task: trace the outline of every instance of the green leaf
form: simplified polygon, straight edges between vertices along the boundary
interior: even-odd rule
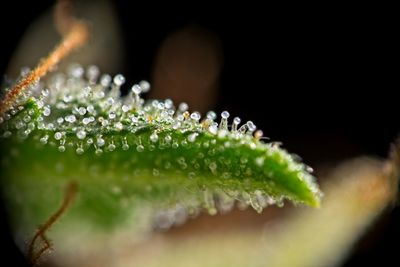
[[[34,227],[49,216],[56,209],[61,197],[62,188],[70,181],[76,181],[80,187],[79,196],[70,213],[70,217],[103,228],[109,228],[132,219],[133,214],[140,217],[148,211],[156,227],[167,228],[204,209],[210,213],[225,212],[232,208],[236,201],[251,206],[259,212],[268,205],[275,204],[282,205],[285,198],[297,204],[304,204],[319,207],[321,194],[308,168],[274,143],[262,142],[262,131],[255,132],[256,126],[250,121],[240,126],[240,118],[235,118],[229,126],[229,112],[223,112],[221,120],[217,123],[215,112],[210,112],[202,119],[198,112],[189,113],[184,102],[176,109],[170,99],[145,101],[139,95],[149,89],[149,84],[144,81],[134,86],[126,96],[120,96],[120,87],[124,82],[123,75],[98,77],[98,69],[92,65],[87,71],[85,79],[83,67],[76,65],[71,67],[67,75],[59,73],[34,87],[28,95],[21,96],[18,102],[1,120],[2,178],[4,195],[9,204],[11,216],[17,225]]]

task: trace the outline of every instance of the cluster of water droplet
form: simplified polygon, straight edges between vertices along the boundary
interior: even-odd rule
[[[125,82],[124,76],[120,74],[113,77],[107,74],[100,75],[99,69],[95,66],[90,66],[85,70],[82,66],[75,64],[69,67],[68,74],[60,73],[54,75],[45,82],[39,82],[20,98],[16,105],[0,119],[0,124],[3,124],[1,137],[17,136],[21,138],[26,138],[33,133],[42,133],[39,139],[42,144],[57,144],[59,152],[64,152],[68,147],[72,147],[78,154],[82,154],[92,146],[99,155],[105,150],[112,151],[119,147],[125,150],[133,147],[139,152],[144,149],[142,144],[145,140],[128,138],[129,133],[135,133],[143,129],[149,129],[153,132],[148,136],[150,142],[158,143],[160,133],[172,130],[177,130],[183,133],[192,132],[187,137],[187,142],[194,142],[199,134],[203,132],[224,137],[229,134],[238,138],[248,136],[259,139],[263,136],[261,130],[255,132],[256,126],[250,121],[239,127],[241,120],[237,117],[233,118],[232,127],[228,128],[228,119],[230,115],[227,111],[222,112],[220,122],[216,122],[217,116],[213,111],[208,112],[203,119],[199,112],[189,112],[187,103],[182,103],[176,108],[170,98],[163,101],[155,100],[145,102],[141,95],[149,91],[150,85],[146,80],[133,85],[127,95],[121,96],[120,88]],[[28,99],[33,100],[37,105],[37,110],[31,109],[24,110]],[[122,137],[117,140],[111,135],[118,131]],[[164,142],[171,142],[171,136],[166,135]],[[27,73],[24,69],[22,74]],[[16,119],[11,120],[15,115]]]
[[[260,213],[268,206],[272,205],[283,206],[283,198],[274,198],[264,195],[262,191],[258,190],[250,194],[246,192],[229,192],[229,193],[221,191],[213,192],[207,190],[203,192],[204,199],[199,203],[199,207],[205,208],[210,215],[214,215],[218,213],[223,214],[229,213],[229,212],[236,207],[241,210],[247,209],[250,206],[258,212]],[[186,203],[185,205],[177,204],[168,209],[158,210],[153,217],[153,227],[158,230],[166,230],[172,227],[181,225],[186,222],[190,218],[194,218],[202,211],[194,205],[188,206]]]
[[[149,91],[150,85],[146,80],[133,85],[126,95],[121,95],[121,88],[125,83],[125,78],[120,74],[113,77],[107,74],[101,75],[97,66],[90,66],[85,70],[81,65],[73,64],[66,73],[58,73],[32,86],[28,92],[24,93],[12,108],[0,118],[0,138],[32,139],[43,145],[55,146],[62,153],[73,151],[79,155],[93,152],[97,155],[119,150],[132,152],[130,164],[147,152],[159,151],[147,159],[153,177],[160,177],[166,172],[176,169],[192,180],[206,172],[225,181],[234,178],[241,179],[259,176],[266,188],[274,188],[274,181],[265,177],[274,177],[277,172],[272,169],[265,173],[264,166],[266,158],[272,158],[284,167],[280,175],[291,175],[299,180],[304,180],[316,193],[319,189],[314,185],[312,176],[305,172],[306,166],[297,162],[288,154],[273,143],[266,144],[259,141],[263,135],[250,120],[242,125],[240,118],[236,117],[229,124],[230,113],[223,111],[218,122],[216,112],[210,111],[204,117],[198,112],[189,112],[187,103],[182,103],[175,107],[171,99],[144,101],[141,95]],[[235,201],[242,208],[251,206],[260,213],[267,205],[283,203],[283,198],[277,194],[270,196],[267,191],[235,184],[229,194],[208,187],[199,191],[203,192],[201,199],[197,198],[193,205],[178,205],[171,209],[158,213],[155,217],[155,228],[166,229],[174,225],[178,225],[185,221],[188,214],[189,206],[206,208],[210,214],[227,212],[234,207]],[[224,150],[229,149],[233,151],[242,145],[253,151],[259,150],[258,156],[254,158],[237,154],[235,160],[222,156]],[[161,151],[167,148],[176,150],[180,147],[193,150],[190,157],[163,158]],[[140,172],[140,167],[135,171]]]

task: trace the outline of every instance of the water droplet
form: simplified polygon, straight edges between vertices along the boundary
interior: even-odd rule
[[[150,83],[147,81],[143,80],[139,82],[139,85],[142,90],[143,93],[147,93],[150,89]]]
[[[179,226],[185,223],[188,215],[186,210],[183,206],[178,204],[175,209],[174,212],[174,225]]]
[[[208,129],[210,133],[214,134],[215,136],[218,132],[218,124],[216,123],[212,123],[209,127]]]
[[[110,106],[112,106],[113,105],[115,101],[113,97],[109,97],[107,100],[107,104]]]
[[[78,147],[76,150],[76,152],[78,155],[82,155],[84,153],[84,149],[82,147]]]
[[[276,203],[276,206],[280,208],[284,207],[284,203],[283,199],[277,199],[275,205]]]
[[[97,140],[97,145],[100,147],[104,145],[105,144],[105,140],[101,137],[98,137]]]
[[[79,107],[78,112],[81,116],[85,115],[87,110],[85,110],[87,109],[83,107]]]
[[[131,106],[125,105],[124,104],[121,108],[123,112],[128,112],[131,108]]]
[[[184,116],[181,114],[180,113],[177,117],[177,119],[178,121],[173,125],[174,129],[178,129],[181,125],[181,124],[180,122],[184,120]]]
[[[111,112],[108,114],[108,118],[111,119],[115,119],[116,117],[116,113],[115,112]]]
[[[11,136],[13,134],[9,131],[5,131],[3,135],[3,137],[7,138]]]
[[[250,194],[249,199],[250,204],[254,210],[258,213],[261,213],[263,211],[263,207],[260,204],[258,200],[256,195],[251,195]]]
[[[182,113],[188,110],[188,104],[184,102],[183,102],[179,104],[178,110]]]
[[[173,217],[171,212],[164,211],[162,212],[158,212],[155,216],[154,223],[154,227],[157,229],[162,230],[166,230],[170,228],[173,224],[174,222]]]
[[[54,137],[56,140],[60,140],[62,137],[62,133],[58,132],[57,131],[54,135]]]
[[[130,117],[132,123],[136,124],[137,122],[138,124],[138,118],[132,115],[132,117]]]
[[[218,133],[218,137],[221,138],[227,137],[226,136],[228,133],[228,131],[224,129],[221,129]]]
[[[195,141],[197,136],[198,136],[198,133],[193,133],[189,135],[187,139],[188,139],[189,142],[194,142]]]
[[[125,77],[123,75],[119,74],[118,74],[114,77],[113,81],[115,85],[120,86],[124,84],[125,82]]]
[[[193,112],[190,116],[191,119],[197,121],[199,121],[201,117],[200,113],[198,112]]]
[[[213,111],[209,111],[206,116],[206,118],[213,121],[214,120],[217,118],[217,114]]]
[[[94,94],[94,98],[97,99],[103,99],[105,96],[105,92],[101,91],[96,91]]]
[[[179,157],[176,161],[180,164],[185,164],[185,158],[183,157]]]
[[[83,130],[79,130],[76,134],[77,138],[80,139],[84,139],[86,136],[86,132]]]
[[[142,91],[142,88],[137,84],[136,84],[132,86],[131,90],[135,95],[139,95]]]
[[[239,117],[235,117],[233,121],[232,130],[231,128],[232,132],[236,132],[237,130],[238,125],[240,124],[241,120]]]
[[[90,97],[91,95],[92,88],[89,86],[85,86],[82,90],[82,92],[79,96],[79,100],[84,100]]]
[[[64,122],[64,118],[60,117],[58,119],[57,117],[57,122],[58,124],[62,124]]]
[[[127,150],[129,149],[129,145],[126,143],[125,143],[122,145],[122,149],[126,151]]]
[[[118,123],[114,123],[116,124],[114,125],[117,130],[120,131],[123,129],[123,124],[120,122],[116,122]]]
[[[242,211],[247,209],[248,208],[248,204],[243,201],[238,201],[237,204],[238,209]]]
[[[31,131],[28,129],[24,131],[19,133],[21,138],[27,138]]]
[[[228,119],[230,115],[229,112],[225,111],[224,110],[221,114],[221,118],[220,125],[219,124],[220,129],[225,130],[229,129],[228,128],[227,119]]]
[[[109,121],[104,119],[101,121],[101,125],[104,127],[105,127],[109,125]]]
[[[222,174],[222,178],[227,179],[229,179],[231,177],[231,173],[229,172],[225,172]]]
[[[313,173],[314,171],[314,169],[313,168],[309,166],[305,166],[306,171],[310,173]]]
[[[78,64],[71,64],[68,68],[68,73],[71,77],[76,78],[81,78],[84,72],[84,70],[82,66]]]
[[[67,94],[63,96],[63,101],[66,103],[68,103],[72,101],[73,100],[73,96],[68,94]]]
[[[100,71],[98,67],[94,65],[92,65],[88,67],[86,74],[87,78],[91,83],[95,83],[100,73]]]
[[[46,127],[47,127],[48,130],[54,130],[55,128],[54,124],[52,123],[48,123]]]
[[[183,147],[187,147],[188,146],[188,142],[185,140],[184,139],[181,143],[181,144]]]
[[[22,129],[25,125],[21,120],[17,118],[15,121],[15,128],[18,129]]]
[[[108,148],[109,151],[114,151],[116,147],[113,142],[109,144],[107,148]]]
[[[234,208],[235,200],[233,197],[229,196],[225,193],[220,193],[217,198],[216,201],[216,207],[221,214],[226,214],[228,213]]]
[[[256,140],[260,140],[262,138],[263,134],[262,130],[257,130],[254,135],[254,136]]]
[[[50,93],[48,89],[44,89],[43,91],[42,89],[41,96],[45,98],[46,97],[48,97]]]
[[[40,142],[43,144],[47,144],[47,142],[49,137],[50,136],[47,135],[43,136],[41,139],[40,137]]]
[[[151,134],[150,137],[150,141],[155,142],[157,142],[159,137],[158,136],[155,132]]]
[[[28,123],[28,124],[27,128],[31,131],[33,131],[36,127],[34,123],[32,122]]]
[[[169,109],[173,108],[173,101],[171,99],[167,99],[164,101],[165,107],[165,108]]]
[[[254,192],[256,200],[258,203],[262,208],[266,208],[268,205],[268,200],[267,198],[262,191],[258,190],[257,190]]]
[[[215,215],[217,214],[217,210],[215,204],[213,194],[207,190],[205,190],[204,193],[204,206],[207,210],[210,215]]]
[[[45,106],[43,109],[43,114],[44,116],[48,116],[52,113],[51,112],[50,106]]]
[[[121,191],[121,187],[117,186],[112,186],[111,188],[111,192],[114,194],[120,194],[122,190]]]
[[[144,150],[144,146],[142,145],[138,145],[136,148],[137,151],[139,152],[143,152]]]
[[[224,119],[230,118],[229,117],[230,115],[228,111],[224,111],[221,113],[221,117]]]
[[[252,121],[249,121],[246,123],[250,134],[252,134],[256,129],[256,127]]]
[[[259,165],[257,166],[262,167],[264,163],[265,159],[264,157],[257,157],[255,160],[256,165]]]
[[[209,165],[209,169],[211,170],[212,174],[216,175],[217,173],[217,163],[215,162],[211,162]]]
[[[21,68],[20,73],[21,76],[25,76],[30,72],[30,68],[26,66],[25,66]]]
[[[65,146],[63,145],[61,145],[58,147],[58,151],[61,152],[65,152]]]
[[[245,124],[241,126],[238,131],[240,134],[244,134],[247,130],[247,125]]]
[[[40,109],[41,108],[44,106],[44,102],[42,100],[38,100],[36,103]],[[30,110],[29,112],[31,112]]]
[[[167,143],[170,143],[172,141],[172,137],[170,135],[166,135],[165,138],[164,138]]]
[[[87,108],[87,112],[90,112],[88,113],[93,114],[95,110],[93,105],[88,105],[90,106],[87,106],[86,110]]]
[[[158,170],[154,168],[152,172],[153,174],[153,176],[159,176],[159,174],[160,174]]]
[[[65,117],[65,121],[66,121],[70,123],[74,123],[76,120],[76,119],[75,115],[69,115]]]
[[[100,84],[104,87],[108,87],[110,85],[111,81],[111,76],[107,74],[103,74],[100,80]]]
[[[82,121],[83,124],[86,125],[90,123],[92,121],[88,118],[84,118]]]

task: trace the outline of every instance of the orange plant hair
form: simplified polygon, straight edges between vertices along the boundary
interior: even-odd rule
[[[19,95],[54,68],[61,60],[67,56],[74,50],[80,47],[86,43],[89,37],[89,30],[87,26],[84,22],[73,17],[70,6],[71,6],[70,1],[66,0],[59,0],[56,6],[55,13],[55,20],[58,31],[64,36],[61,43],[57,45],[53,51],[51,51],[47,57],[42,59],[36,67],[24,77],[10,90],[6,94],[4,98],[0,103],[0,115],[3,115],[12,107]]]

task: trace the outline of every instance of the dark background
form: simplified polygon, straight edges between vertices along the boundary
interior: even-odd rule
[[[395,75],[394,38],[389,30],[392,24],[390,13],[373,6],[272,6],[243,3],[236,5],[229,3],[221,7],[205,2],[188,4],[184,6],[162,6],[152,2],[145,6],[117,0],[115,6],[118,13],[127,53],[125,62],[120,71],[130,80],[150,79],[153,59],[160,43],[171,33],[187,25],[195,24],[215,33],[221,41],[224,57],[216,111],[228,110],[234,114],[241,114],[243,120],[251,119],[273,140],[283,141],[286,148],[299,154],[311,165],[335,161],[364,154],[386,157],[390,143],[400,131],[399,110],[398,106],[399,98],[395,92],[399,87]],[[396,262],[395,245],[400,239],[400,223],[399,208],[387,213],[360,242],[356,250],[344,266],[371,266],[378,262]],[[30,22],[51,6],[53,1],[12,1],[2,7],[1,24],[1,50],[0,73],[4,73],[11,54]],[[6,249],[0,250],[3,263],[10,261],[9,266],[19,266],[22,261],[21,255],[14,247],[5,224],[1,229],[1,241]],[[135,58],[134,64],[129,58]]]

